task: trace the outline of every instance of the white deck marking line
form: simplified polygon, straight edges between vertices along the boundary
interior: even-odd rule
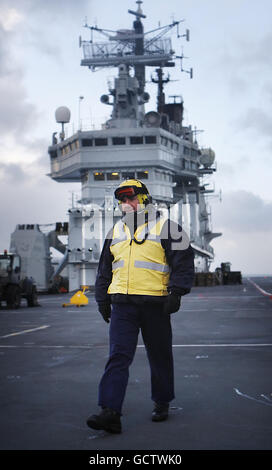
[[[2,338],[6,338],[15,336],[31,332],[47,328],[51,325],[44,325],[36,328],[25,330],[24,330],[17,332],[5,335],[0,337],[2,340]]]
[[[272,293],[270,293],[261,288],[261,287],[249,278],[246,279],[250,282],[250,283],[254,285],[254,287],[260,291],[263,295],[268,296],[271,300],[272,298]]]
[[[12,349],[21,348],[26,349],[30,348],[37,349],[84,349],[86,350],[96,348],[108,348],[108,344],[102,345],[36,345],[38,344],[32,345],[0,345],[0,349],[8,349],[8,348]],[[184,344],[178,345],[174,343],[173,348],[177,347],[182,348],[200,348],[233,347],[272,347],[272,343],[249,343],[247,344],[243,343],[231,344]],[[144,345],[137,345],[137,348],[144,348]]]
[[[246,300],[250,298],[257,298],[260,296],[256,295],[243,295],[237,296],[239,295],[233,296],[229,295],[229,296],[219,296],[203,295],[205,294],[202,295],[197,297],[192,295],[191,298],[186,299],[186,303],[189,302],[197,302],[201,300],[205,300],[222,299],[237,299],[241,300],[242,299]],[[185,304],[185,299],[184,302]]]
[[[272,406],[272,401],[271,403],[266,401],[255,398],[241,392],[236,388],[234,388],[234,390],[236,393],[238,395],[243,397],[257,402],[268,406]],[[266,399],[268,398],[263,395],[260,396],[267,398]],[[268,400],[269,402],[269,399]]]
[[[179,347],[184,348],[189,347],[271,347],[272,343],[253,343],[249,344],[241,343],[229,343],[231,344],[225,343],[227,344],[175,344],[171,346],[174,347]],[[146,347],[143,345],[139,345],[136,347],[141,348]]]

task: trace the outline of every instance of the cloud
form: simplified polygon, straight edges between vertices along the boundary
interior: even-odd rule
[[[70,184],[64,186],[53,181],[42,172],[37,178],[34,173],[30,173],[31,167],[24,168],[22,165],[1,165],[0,170],[1,181],[0,186],[0,199],[5,202],[0,205],[0,220],[4,222],[1,224],[0,243],[0,251],[9,248],[10,236],[17,224],[50,224],[59,221],[68,221],[67,209],[70,205],[71,193],[71,189],[78,190],[74,188],[75,185]]]
[[[9,53],[8,46],[9,42],[12,41],[13,35],[9,32],[5,31],[5,30],[0,20],[0,77],[5,76],[12,72],[14,68],[12,67],[11,62],[9,59],[10,55]]]
[[[267,33],[258,40],[252,40],[252,35],[249,40],[249,38],[241,40],[240,43],[236,44],[236,52],[237,56],[235,61],[238,67],[242,68],[251,69],[255,69],[255,71],[260,73],[260,68],[270,70],[272,63],[271,51],[272,45],[272,33]]]
[[[258,275],[271,274],[272,245],[271,244],[271,232],[263,233],[249,233],[247,237],[244,233],[231,232],[223,232],[222,237],[216,239],[212,242],[215,253],[215,259],[212,265],[211,270],[213,271],[216,267],[220,266],[221,262],[231,262],[231,269],[235,271],[241,271],[243,276],[256,274]]]
[[[47,153],[48,142],[44,139],[36,139],[32,141],[25,140],[23,150],[29,155],[35,156],[32,161],[27,161],[23,158],[23,162],[14,162],[0,161],[0,184],[6,183],[15,184],[39,184],[39,181],[45,181],[47,173],[50,173],[50,159]]]
[[[271,132],[272,126],[272,116],[268,106],[262,108],[252,106],[241,113],[239,117],[233,119],[232,124],[237,134],[244,134],[248,140],[247,144],[248,150],[252,156],[252,163],[257,161],[255,155],[258,154],[259,165],[264,165],[270,173],[271,169],[272,134]]]
[[[215,205],[213,210],[214,218],[213,223],[217,231],[217,229],[229,232],[246,233],[250,234],[263,232],[272,231],[272,202],[266,202],[259,196],[251,192],[240,190],[223,194],[222,203]]]
[[[6,163],[0,163],[0,179],[2,179],[8,182],[15,184],[21,183],[27,180],[28,176],[23,168],[20,164],[9,163],[5,164]]]
[[[35,101],[36,90],[42,85],[37,80],[42,79],[39,64],[43,63],[44,69],[52,78],[52,60],[64,60],[69,52],[67,36],[77,31],[77,25],[81,26],[90,6],[90,0],[23,0],[0,0],[0,100],[1,104],[0,125],[1,150],[0,165],[0,199],[6,202],[0,205],[0,220],[5,221],[2,225],[0,237],[0,249],[8,248],[10,234],[18,223],[53,223],[59,220],[67,220],[66,210],[69,205],[69,191],[73,185],[60,185],[45,175],[51,170],[47,153],[48,140],[46,131],[37,136],[42,119],[41,113],[45,111],[39,108],[41,101]],[[36,64],[37,74],[33,79],[32,68]]]
[[[12,17],[20,15],[24,13],[31,14],[36,14],[43,17],[46,15],[56,14],[61,15],[72,12],[77,11],[83,8],[90,6],[90,0],[77,0],[77,3],[73,0],[46,0],[46,2],[43,0],[12,0],[12,8],[10,5],[10,0],[0,0],[0,5],[2,12],[4,12],[6,18]]]
[[[24,18],[23,14],[19,12],[16,8],[12,7],[9,7],[8,4],[4,5],[2,4],[5,2],[0,2],[1,9],[0,12],[0,23],[4,30],[7,31],[11,31],[15,29],[23,20]]]
[[[248,84],[245,78],[244,77],[240,77],[239,74],[238,74],[234,72],[230,78],[229,81],[229,87],[231,95],[237,97],[235,96],[240,96],[245,94],[248,90]]]
[[[270,71],[272,63],[271,49],[272,47],[272,33],[267,33],[260,38],[256,38],[252,39],[252,35],[240,37],[235,36],[230,44],[226,47],[221,55],[218,59],[220,66],[224,66],[227,70],[231,72],[233,71],[243,73],[251,71],[250,72],[258,73],[259,77],[262,69]]]
[[[39,115],[38,111],[35,105],[29,101],[23,84],[21,71],[18,69],[12,71],[8,71],[5,75],[0,78],[0,99],[1,103],[0,126],[0,135],[13,134],[18,142],[24,135],[28,131],[33,127],[33,123],[37,122]]]
[[[1,104],[0,125],[0,134],[2,138],[8,134],[15,136],[15,140],[19,140],[24,136],[25,132],[31,129],[34,121],[35,123],[39,116],[38,112],[34,104],[29,101],[24,85],[24,72],[22,66],[14,61],[13,56],[13,51],[12,46],[14,39],[14,34],[9,31],[5,31],[0,24],[0,100]]]
[[[29,53],[29,48],[35,49],[38,59],[49,58],[48,68],[52,59],[59,65],[66,59],[67,49],[62,47],[63,34],[68,34],[76,18],[84,17],[90,6],[89,0],[79,0],[75,2],[71,0],[22,0],[0,0],[0,100],[1,104],[0,127],[0,136],[14,135],[16,141],[25,137],[28,132],[33,133],[33,127],[40,119],[38,105],[31,100],[30,91],[28,93],[25,82],[28,62],[24,58],[33,57]],[[32,59],[35,60],[35,54]]]
[[[224,81],[229,93],[233,99],[230,103],[235,113],[235,107],[244,106],[243,99],[247,99],[247,106],[250,101],[249,94],[251,97],[252,106],[249,107],[247,113],[240,118],[251,122],[251,113],[257,117],[261,114],[267,100],[267,94],[271,102],[272,95],[270,75],[271,77],[272,57],[271,53],[272,45],[272,32],[266,32],[260,37],[244,34],[235,36],[228,42],[220,55],[217,59],[218,70],[221,75],[224,74]],[[267,121],[266,116],[261,116],[261,120]],[[258,123],[256,118],[256,127],[262,127]],[[237,122],[241,127],[239,119]],[[258,106],[253,104],[258,102]]]
[[[236,123],[241,128],[245,130],[252,130],[260,135],[271,138],[272,118],[271,114],[263,109],[255,107],[249,107],[244,115],[239,118]]]
[[[241,270],[243,275],[250,274],[260,274],[271,273],[272,245],[271,241],[272,237],[272,201],[265,201],[259,196],[251,192],[239,190],[230,192],[223,194],[222,200],[222,204],[217,203],[213,205],[212,211],[213,217],[213,229],[217,232],[222,232],[222,236],[212,241],[215,253],[215,259],[210,270],[214,270],[222,262],[228,261],[232,263],[232,270]]]

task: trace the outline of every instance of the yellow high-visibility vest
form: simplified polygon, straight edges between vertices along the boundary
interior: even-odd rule
[[[138,227],[132,239],[128,226],[121,220],[114,225],[110,249],[113,256],[112,269],[113,274],[111,283],[108,289],[108,294],[114,294],[118,293],[122,294],[137,295],[165,296],[168,295],[167,287],[169,280],[169,266],[166,259],[165,252],[161,244],[160,234],[166,218],[162,217],[149,223],[144,224]]]

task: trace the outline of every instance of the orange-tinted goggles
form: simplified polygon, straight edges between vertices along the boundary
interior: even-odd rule
[[[115,196],[118,200],[122,201],[125,197],[131,199],[136,195],[133,187],[127,187],[123,188],[118,188],[115,192]]]

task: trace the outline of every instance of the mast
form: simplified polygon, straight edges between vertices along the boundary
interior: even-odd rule
[[[129,13],[135,15],[136,17],[135,21],[133,22],[133,26],[135,34],[135,47],[134,51],[136,56],[144,56],[144,28],[140,18],[146,18],[146,15],[143,14],[141,7],[142,2],[141,0],[137,0],[138,8],[136,12],[132,11],[133,10],[128,10]],[[139,93],[141,96],[144,92],[145,86],[145,66],[140,64],[136,64],[134,68],[135,70],[135,76],[139,83]]]
[[[91,30],[91,40],[87,41],[80,38],[80,44],[83,48],[84,57],[81,62],[81,66],[87,66],[92,70],[102,67],[119,67],[119,76],[115,81],[114,88],[109,89],[109,95],[103,95],[100,100],[105,104],[109,104],[113,106],[111,118],[105,125],[116,128],[139,127],[143,126],[144,110],[144,104],[148,102],[150,96],[145,91],[145,67],[157,67],[158,81],[151,80],[158,84],[158,113],[162,112],[165,102],[165,98],[163,90],[163,85],[168,82],[170,78],[163,79],[163,67],[175,67],[173,59],[181,57],[175,55],[170,37],[166,36],[169,31],[177,27],[177,38],[185,36],[189,40],[189,35],[179,35],[179,25],[182,21],[174,21],[170,24],[145,32],[142,21],[146,16],[141,9],[142,0],[137,0],[138,10],[127,10],[135,17],[132,30],[119,30],[115,31],[102,29],[95,26],[84,25]],[[94,31],[108,38],[109,42],[98,42],[93,40]],[[130,68],[134,68],[134,77],[130,72]]]
[[[170,81],[170,77],[168,74],[167,78],[163,79],[163,72],[162,68],[157,68],[156,71],[157,75],[157,79],[152,77],[151,79],[153,83],[158,84],[157,104],[157,109],[159,113],[163,112],[163,108],[165,104],[165,100],[164,85],[168,83]]]

